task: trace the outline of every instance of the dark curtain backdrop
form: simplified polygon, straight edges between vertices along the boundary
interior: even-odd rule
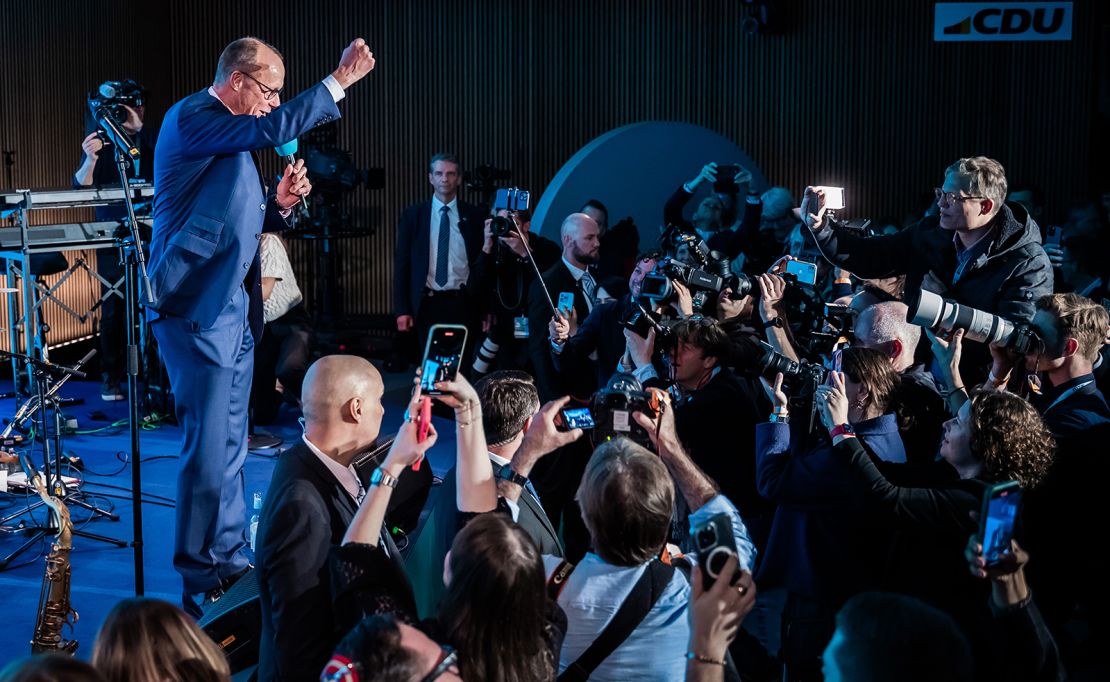
[[[104,79],[134,77],[149,88],[148,120],[155,126],[172,102],[209,84],[221,48],[232,38],[251,33],[276,45],[286,56],[288,92],[295,93],[332,71],[344,46],[357,35],[366,38],[377,56],[377,69],[343,102],[339,141],[361,166],[383,166],[388,188],[354,194],[358,215],[376,222],[375,234],[339,243],[341,282],[348,313],[389,313],[395,219],[404,206],[428,195],[424,165],[433,152],[452,149],[468,167],[487,162],[512,169],[514,181],[539,195],[560,166],[591,139],[617,126],[644,120],[682,120],[715,129],[746,148],[771,180],[799,195],[804,185],[817,179],[846,186],[852,215],[877,217],[919,212],[946,165],[962,155],[985,154],[1001,159],[1011,179],[1033,182],[1047,190],[1049,215],[1059,215],[1071,199],[1094,190],[1104,161],[1106,85],[1105,10],[1097,0],[1076,2],[1073,41],[1039,43],[933,43],[931,1],[778,2],[784,29],[777,35],[748,35],[739,29],[746,10],[741,0],[479,0],[465,3],[422,0],[285,2],[281,0],[5,1],[0,4],[0,148],[16,151],[14,165],[0,176],[0,185],[32,186],[67,185],[81,153],[84,94]],[[293,243],[294,260],[305,266],[315,258],[305,244]],[[73,219],[73,211],[39,214],[38,223]],[[662,207],[665,197],[644,197]],[[636,182],[633,174],[612,182]]]

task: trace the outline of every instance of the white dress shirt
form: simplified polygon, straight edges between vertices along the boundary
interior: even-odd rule
[[[613,298],[601,285],[597,280],[596,276],[591,273],[597,286],[595,294],[598,303],[604,302]],[[571,264],[564,256],[562,261],[570,272],[576,283],[582,278],[586,271]],[[587,296],[585,297],[589,310],[592,312],[594,306]],[[554,297],[557,299],[557,292],[552,292]],[[581,324],[581,319],[578,324]]]
[[[261,243],[261,278],[273,278],[277,280],[268,298],[263,301],[264,322],[269,323],[281,317],[304,299],[299,288],[283,242],[278,236],[272,233],[263,233]]]
[[[446,205],[433,195],[431,204],[428,275],[426,279],[426,287],[432,290],[454,290],[462,288],[467,282],[469,271],[465,241],[459,227],[459,213],[457,197],[447,204],[450,229],[450,249],[448,259],[448,276],[445,286],[436,285],[436,268],[438,255],[441,209]]]
[[[308,439],[306,435],[302,435],[302,439],[307,446],[320,460],[349,494],[356,504],[360,503],[363,493],[363,489],[353,466],[349,465],[345,467],[324,453]]]

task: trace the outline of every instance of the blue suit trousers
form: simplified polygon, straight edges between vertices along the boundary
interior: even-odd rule
[[[247,455],[248,409],[254,358],[254,342],[248,319],[248,296],[241,286],[208,329],[182,317],[159,315],[151,323],[175,396],[176,414],[184,439],[178,471],[174,565],[182,577],[187,595],[215,589],[223,580],[247,568],[248,561],[243,551],[247,544],[243,467]]]

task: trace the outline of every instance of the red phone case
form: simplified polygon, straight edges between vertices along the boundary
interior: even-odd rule
[[[417,436],[418,442],[422,442],[426,440],[428,434],[431,417],[431,399],[428,395],[421,398],[421,405],[417,423],[417,427],[418,431]],[[422,458],[415,462],[412,466],[412,471],[418,471],[422,462]]]

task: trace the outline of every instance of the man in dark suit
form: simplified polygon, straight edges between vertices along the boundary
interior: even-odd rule
[[[483,424],[490,460],[499,483],[499,495],[506,499],[516,521],[529,535],[543,554],[563,557],[563,548],[556,530],[547,516],[537,492],[527,479],[533,464],[520,461],[516,456],[534,416],[540,407],[538,394],[530,376],[522,371],[495,371],[475,384],[482,410]],[[455,471],[453,467],[444,478],[440,498],[436,506],[436,527],[441,530],[444,554],[448,550],[458,530],[458,514],[455,496]],[[514,471],[518,476],[516,486],[508,486],[514,479]]]
[[[405,208],[400,219],[394,257],[394,307],[398,332],[416,331],[420,352],[424,348],[429,328],[435,324],[461,324],[473,328],[478,316],[466,292],[471,266],[482,252],[485,215],[482,209],[457,199],[461,179],[459,163],[453,154],[437,154],[430,160],[428,180],[435,192],[430,200]]]
[[[593,309],[582,324],[574,330],[569,320],[560,316],[552,319],[549,328],[553,365],[559,373],[578,373],[591,356],[596,353],[597,385],[602,387],[617,370],[618,364],[626,349],[626,340],[621,322],[633,309],[634,301],[639,298],[644,277],[652,271],[658,259],[658,253],[647,253],[640,256],[629,279],[629,293],[616,300],[602,303]]]
[[[321,358],[310,367],[302,389],[305,429],[302,441],[280,455],[264,502],[256,540],[256,555],[263,628],[259,667],[259,681],[315,679],[344,633],[338,630],[332,608],[328,551],[340,544],[365,492],[352,464],[358,454],[376,442],[384,411],[381,401],[383,386],[380,374],[367,360],[353,356],[334,355]],[[401,559],[388,533],[382,533],[380,540],[390,558]]]
[[[530,337],[529,349],[540,400],[546,402],[567,394],[583,400],[588,399],[594,389],[595,362],[588,359],[585,367],[573,377],[559,374],[552,363],[550,339],[544,333],[553,317],[552,304],[557,305],[561,293],[573,293],[574,304],[569,316],[573,323],[586,320],[591,311],[601,302],[610,298],[590,269],[600,258],[600,232],[597,223],[585,213],[573,213],[563,221],[560,231],[563,252],[561,260],[542,274],[542,281],[533,282],[528,295]]]
[[[336,70],[321,82],[279,107],[286,69],[276,49],[253,37],[233,41],[221,54],[213,85],[173,105],[164,120],[155,157],[155,200],[150,257],[150,277],[154,302],[150,307],[151,325],[175,394],[177,418],[184,434],[178,481],[174,564],[184,581],[183,606],[196,616],[201,612],[192,595],[203,594],[205,602],[213,601],[248,568],[242,467],[247,453],[247,414],[253,365],[253,348],[263,326],[258,242],[263,229],[286,228],[293,208],[310,189],[301,161],[287,167],[272,197],[260,172],[255,150],[280,145],[314,127],[340,116],[336,104],[346,89],[373,69],[374,60],[362,38],[347,47]]]

